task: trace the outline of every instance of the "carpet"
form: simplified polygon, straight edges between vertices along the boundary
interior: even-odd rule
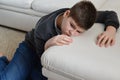
[[[8,56],[6,57],[10,60],[13,56],[16,50],[16,49],[21,41],[23,41],[25,36],[25,32],[20,31],[12,29],[5,27],[0,26],[0,52],[1,52],[6,56]]]

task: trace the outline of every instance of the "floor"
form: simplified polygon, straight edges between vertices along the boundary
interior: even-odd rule
[[[6,57],[10,60],[12,58],[15,51],[21,41],[24,40],[25,34],[25,32],[23,32],[19,31],[4,27],[0,26],[0,52],[1,52],[6,56],[8,56]]]

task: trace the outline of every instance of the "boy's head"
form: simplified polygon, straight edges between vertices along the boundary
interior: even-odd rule
[[[87,30],[90,28],[91,28],[91,27],[95,21],[96,17],[96,9],[93,4],[89,1],[84,0],[84,1],[79,2],[74,5],[70,10],[70,15],[68,16],[72,17],[79,26],[84,29]]]
[[[61,23],[61,30],[63,34],[66,34],[70,36],[76,36],[85,31],[89,29],[89,27],[90,29],[93,24],[94,24],[96,17],[96,9],[93,4],[89,1],[83,0],[85,1],[81,1],[77,3],[71,8],[70,9],[70,10],[65,11],[63,15],[63,17]]]

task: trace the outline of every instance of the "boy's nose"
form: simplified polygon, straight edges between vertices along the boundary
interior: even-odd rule
[[[72,36],[75,34],[75,30],[70,30],[69,32],[71,37]]]

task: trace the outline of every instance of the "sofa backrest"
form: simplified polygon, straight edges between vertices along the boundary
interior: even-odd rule
[[[49,13],[55,10],[62,8],[70,8],[71,7],[76,3],[80,1],[83,1],[81,0],[0,0],[0,4],[2,4],[10,6],[22,8],[26,9],[27,8],[36,10],[42,12],[40,11],[47,13]],[[91,0],[92,3],[93,1],[93,3],[96,7],[98,9],[108,0]]]
[[[35,10],[46,13],[49,13],[55,10],[62,8],[70,8],[71,7],[76,3],[80,1],[83,1],[81,0],[34,0],[32,3],[32,8]],[[92,3],[93,1],[93,3],[96,7],[98,9],[108,0],[91,0]]]
[[[31,8],[31,3],[32,5],[33,0],[0,0],[0,4],[11,6],[16,7],[23,8],[27,9],[25,8]]]

